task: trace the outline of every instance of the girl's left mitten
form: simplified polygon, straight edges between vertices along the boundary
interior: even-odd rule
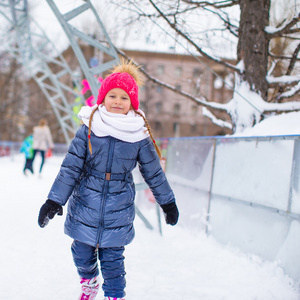
[[[38,218],[38,223],[41,228],[45,227],[48,224],[50,219],[53,219],[56,214],[60,215],[61,217],[63,214],[63,209],[61,205],[57,203],[52,200],[48,199],[42,206],[40,209],[39,215]]]
[[[165,217],[166,223],[171,225],[174,226],[178,222],[179,212],[177,206],[175,202],[172,202],[172,203],[161,205],[161,207],[164,213]]]

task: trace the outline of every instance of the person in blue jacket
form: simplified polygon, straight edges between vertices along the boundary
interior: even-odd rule
[[[33,175],[33,137],[34,136],[30,135],[26,137],[21,145],[20,151],[21,153],[23,152],[25,156],[25,164],[23,170],[23,172],[26,176],[27,174],[28,173],[25,171],[29,170]]]
[[[131,62],[122,61],[102,83],[98,93],[97,104],[93,107],[84,106],[78,114],[83,123],[72,141],[67,154],[63,161],[59,172],[48,195],[48,199],[41,207],[38,220],[40,227],[44,227],[56,214],[63,215],[62,207],[68,202],[68,209],[65,224],[65,233],[74,239],[71,249],[82,287],[80,300],[91,300],[95,298],[98,292],[99,286],[97,279],[99,273],[98,264],[99,258],[103,281],[102,289],[106,300],[123,300],[125,295],[124,245],[130,244],[134,237],[134,230],[133,223],[135,216],[134,200],[135,196],[135,187],[133,182],[132,171],[138,163],[140,172],[151,190],[157,202],[163,210],[167,224],[176,225],[179,214],[175,201],[175,197],[160,164],[160,154],[154,140],[149,126],[143,112],[139,110],[138,87],[141,83],[141,74],[137,67]]]

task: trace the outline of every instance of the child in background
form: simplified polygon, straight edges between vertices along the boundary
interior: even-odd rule
[[[30,135],[26,137],[21,146],[20,150],[21,154],[23,152],[25,155],[25,160],[26,158],[25,165],[23,171],[24,174],[27,175],[27,172],[25,171],[29,170],[33,175],[33,158],[33,137],[34,136]]]
[[[150,188],[156,200],[163,210],[167,224],[176,225],[179,215],[173,192],[160,165],[160,154],[151,133],[150,128],[143,112],[139,110],[138,87],[141,83],[141,75],[137,67],[130,62],[123,62],[115,67],[112,72],[102,83],[98,95],[97,104],[93,107],[83,107],[79,114],[84,124],[79,129],[69,148],[60,170],[48,195],[48,199],[40,210],[38,223],[42,228],[57,214],[62,216],[62,208],[69,199],[68,210],[65,223],[65,233],[74,239],[71,248],[74,262],[78,272],[82,289],[80,300],[90,300],[95,299],[99,288],[97,277],[99,273],[97,259],[99,259],[103,280],[102,288],[106,300],[123,300],[125,295],[124,245],[130,244],[134,237],[133,223],[135,215],[134,199],[135,195],[135,187],[133,182],[132,171],[138,163],[141,174]]]

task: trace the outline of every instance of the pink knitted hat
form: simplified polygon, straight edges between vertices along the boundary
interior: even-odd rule
[[[107,93],[111,90],[115,88],[120,88],[124,90],[128,95],[130,98],[132,106],[135,110],[138,110],[139,105],[138,94],[138,86],[134,78],[129,73],[125,72],[117,72],[111,74],[103,80],[103,81],[100,87],[99,92],[97,99],[97,105],[100,105],[103,101]]]

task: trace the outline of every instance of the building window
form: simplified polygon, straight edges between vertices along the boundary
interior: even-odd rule
[[[139,105],[139,109],[141,109],[143,111],[147,110],[146,109],[145,102],[144,101],[140,101]]]
[[[177,84],[175,86],[176,90],[182,91],[181,90],[181,85]]]
[[[158,121],[157,120],[154,124],[154,128],[156,131],[160,131],[162,128],[162,126],[160,122]]]
[[[156,113],[160,113],[162,108],[162,103],[161,102],[157,102],[155,105],[155,109]]]
[[[194,68],[193,72],[193,76],[194,78],[198,78],[202,73],[202,71],[198,68]]]
[[[144,98],[145,96],[146,91],[146,87],[145,86],[141,86],[140,88],[139,86],[139,96],[140,98]]]
[[[158,65],[157,68],[157,74],[160,75],[164,74],[164,65]]]
[[[199,84],[195,84],[194,86],[193,84],[192,92],[193,90],[193,95],[194,95],[196,96],[200,94],[200,85]]]
[[[180,67],[176,67],[175,70],[175,74],[177,77],[181,77],[182,75],[182,68]]]
[[[174,135],[175,137],[179,137],[180,135],[180,124],[176,122],[174,124],[173,122],[173,127]]]
[[[193,105],[191,109],[192,113],[194,116],[197,115],[198,110],[198,106],[197,105]]]
[[[156,92],[158,93],[162,93],[162,86],[158,85],[156,87]]]
[[[148,67],[148,65],[143,63],[140,63],[140,65],[143,69],[147,71]]]
[[[174,114],[179,114],[180,112],[180,104],[175,104],[174,107]]]
[[[193,124],[192,126],[191,124],[191,130],[190,128],[191,134],[195,134],[197,131],[197,124]]]

